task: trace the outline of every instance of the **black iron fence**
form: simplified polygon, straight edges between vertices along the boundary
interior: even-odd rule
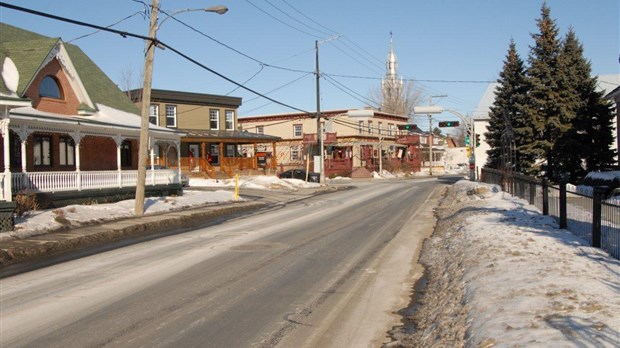
[[[554,217],[559,222],[559,227],[570,231],[574,234],[587,241],[593,246],[603,249],[615,258],[620,260],[620,202],[616,200],[605,200],[605,189],[596,187],[590,194],[576,192],[573,186],[567,183],[562,183],[556,186],[548,184],[546,180],[540,180],[530,177],[517,174],[508,174],[498,170],[483,167],[481,174],[481,181],[501,186],[503,191],[508,192],[512,195],[526,200],[531,204],[537,207],[543,214]]]

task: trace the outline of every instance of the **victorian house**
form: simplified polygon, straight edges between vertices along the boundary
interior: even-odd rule
[[[2,165],[0,201],[12,201],[16,194],[29,191],[44,196],[47,204],[53,206],[61,201],[95,200],[103,196],[111,200],[134,195],[137,176],[138,148],[140,121],[139,111],[132,102],[77,46],[63,42],[61,38],[52,38],[0,23],[0,62],[2,69],[0,83],[0,123],[2,134],[0,165]],[[181,191],[179,168],[168,170],[154,170],[153,166],[148,166],[146,194],[162,194]],[[175,129],[151,125],[149,135],[151,158],[155,152],[180,155],[180,133]]]

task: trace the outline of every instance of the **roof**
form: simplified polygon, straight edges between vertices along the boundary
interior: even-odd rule
[[[184,138],[203,138],[227,140],[242,143],[263,143],[276,142],[282,139],[280,137],[261,134],[253,133],[246,131],[235,131],[213,130],[180,129],[180,132],[185,133]]]
[[[179,91],[155,89],[151,89],[151,101],[156,102],[181,103],[191,105],[216,106],[235,108],[238,108],[242,103],[242,98],[237,97],[217,95]],[[137,101],[141,100],[142,89],[136,89],[129,91],[133,101]]]
[[[50,54],[60,46],[64,47],[75,70],[88,96],[94,104],[102,104],[122,111],[139,114],[138,108],[120,90],[114,82],[110,80],[100,68],[77,46],[65,43],[59,38],[52,38],[24,30],[4,23],[0,23],[0,62],[4,61],[4,57],[10,57],[17,67],[19,74],[19,80],[17,94],[23,98],[26,91],[40,69],[44,67]],[[0,84],[0,94],[11,94],[3,80]]]
[[[374,109],[360,109],[352,108],[350,109],[342,109],[322,110],[321,113],[322,118],[338,116],[360,116],[363,114],[364,117],[378,117],[400,119],[403,121],[408,121],[408,116],[389,113]],[[244,116],[240,116],[238,120],[240,123],[259,122],[263,122],[282,119],[295,119],[316,118],[316,112],[309,113],[303,112],[295,112],[293,113],[265,114],[261,115]]]

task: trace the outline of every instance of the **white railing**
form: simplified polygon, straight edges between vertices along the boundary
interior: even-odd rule
[[[12,173],[12,190],[14,194],[25,190],[35,192],[47,192],[78,191],[91,189],[112,188],[135,187],[137,182],[137,170],[129,171],[95,171],[73,172],[41,172],[19,173]],[[147,186],[173,184],[180,183],[178,172],[174,170],[165,169],[167,170],[147,170],[145,182]]]

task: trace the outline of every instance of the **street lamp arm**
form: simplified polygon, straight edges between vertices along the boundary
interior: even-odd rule
[[[164,11],[160,10],[159,11],[167,16],[156,26],[156,31],[162,26],[165,21],[171,18],[180,13],[191,12],[196,12],[200,11],[207,12],[211,12],[219,14],[225,14],[228,10],[227,6],[222,5],[219,5],[206,8],[201,8],[191,9],[189,8],[175,11],[170,14]]]

